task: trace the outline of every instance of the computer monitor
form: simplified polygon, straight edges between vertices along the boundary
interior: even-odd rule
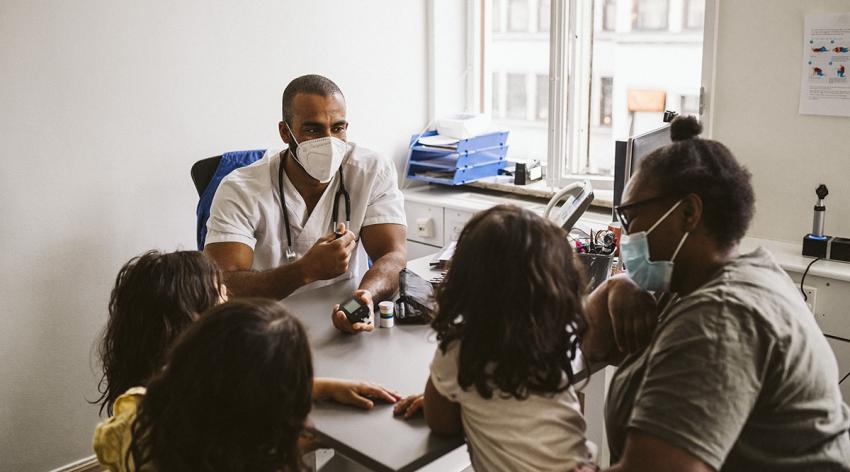
[[[631,177],[638,169],[642,159],[657,149],[672,143],[670,136],[670,126],[668,122],[657,129],[631,137],[626,141],[616,141],[615,146],[614,191],[613,206],[620,205],[625,187]]]

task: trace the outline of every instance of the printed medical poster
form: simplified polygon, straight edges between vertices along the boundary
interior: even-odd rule
[[[803,114],[839,116],[850,116],[850,12],[842,13],[822,13],[807,15],[805,19],[803,67],[799,112]]]

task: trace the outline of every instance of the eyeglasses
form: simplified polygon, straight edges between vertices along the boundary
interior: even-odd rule
[[[622,226],[623,231],[627,234],[629,233],[629,227],[631,222],[631,218],[627,216],[625,212],[646,204],[663,199],[667,198],[669,195],[662,195],[650,198],[625,205],[615,206],[614,210]]]

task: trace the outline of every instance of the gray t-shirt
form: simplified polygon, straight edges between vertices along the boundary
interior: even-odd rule
[[[669,304],[663,311],[649,347],[626,358],[613,377],[606,404],[606,426],[613,461],[622,458],[628,429],[635,429],[657,437],[692,454],[718,470],[730,471],[781,470],[850,470],[850,411],[841,397],[836,359],[794,284],[769,253],[760,248],[729,263],[700,289]]]

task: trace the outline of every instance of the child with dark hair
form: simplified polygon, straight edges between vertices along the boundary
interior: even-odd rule
[[[396,406],[395,413],[409,417],[422,409],[430,429],[439,434],[465,434],[475,470],[568,470],[581,467],[592,459],[585,437],[585,424],[573,386],[574,378],[571,361],[584,325],[582,310],[583,278],[576,267],[573,251],[563,230],[529,211],[503,204],[481,213],[471,219],[462,232],[444,283],[436,290],[437,314],[432,324],[439,341],[424,394],[406,398]]]
[[[167,358],[167,367],[152,378],[147,388],[134,389],[119,397],[115,405],[116,415],[98,426],[94,440],[94,448],[101,463],[114,471],[264,471],[273,472],[301,470],[298,442],[311,406],[313,387],[313,371],[308,341],[302,325],[277,302],[259,299],[244,299],[223,304],[206,313],[180,337]]]
[[[204,312],[227,300],[227,291],[216,263],[199,251],[179,251],[171,253],[148,251],[125,264],[120,270],[110,297],[109,316],[100,345],[99,352],[103,372],[99,387],[101,396],[96,402],[111,415],[114,402],[130,388],[148,385],[149,379],[159,372],[165,364],[164,358],[174,341]],[[397,395],[373,384],[324,378],[314,380],[314,395],[370,410],[374,403],[367,396],[379,398],[392,403],[397,399]]]
[[[202,253],[195,251],[180,251],[169,253],[149,251],[130,260],[120,270],[110,296],[108,320],[99,347],[99,355],[103,371],[99,386],[101,397],[97,400],[101,413],[105,408],[110,415],[116,398],[132,387],[145,385],[150,377],[161,369],[167,349],[198,315],[227,299],[226,291],[217,265]]]

